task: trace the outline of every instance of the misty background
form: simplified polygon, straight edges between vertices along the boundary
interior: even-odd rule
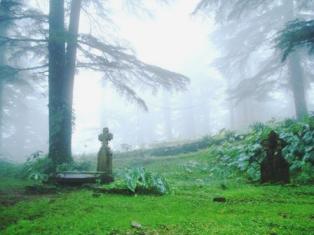
[[[286,81],[287,69],[283,67],[279,69],[263,84],[256,82],[247,83],[252,93],[247,92],[243,84],[239,90],[239,84],[245,80],[258,81],[256,75],[261,67],[271,67],[265,61],[275,50],[270,39],[261,48],[269,47],[265,50],[258,50],[248,54],[245,50],[250,49],[250,33],[241,37],[234,36],[241,26],[245,27],[255,16],[237,21],[237,28],[231,23],[223,26],[219,25],[220,21],[217,17],[192,14],[199,0],[179,0],[166,4],[158,4],[153,1],[148,1],[140,12],[135,12],[120,1],[110,1],[108,8],[108,22],[91,27],[89,16],[83,13],[79,32],[91,32],[101,35],[104,29],[106,34],[123,45],[132,48],[138,58],[146,62],[186,75],[190,80],[187,90],[178,92],[162,90],[151,91],[140,85],[133,87],[145,101],[149,111],[146,111],[135,103],[129,102],[128,98],[121,96],[107,80],[96,72],[81,71],[76,75],[74,89],[74,111],[73,154],[78,155],[98,152],[100,145],[97,136],[106,125],[114,135],[112,146],[114,150],[121,150],[153,147],[165,142],[173,143],[192,140],[216,133],[223,128],[244,131],[253,123],[295,117],[292,93]],[[47,81],[42,81],[31,88],[26,85],[8,85],[4,97],[11,97],[6,99],[4,126],[3,155],[18,161],[24,161],[28,155],[39,150],[47,152],[48,146],[48,110]],[[307,98],[309,111],[314,111],[313,76],[310,69],[313,64],[312,58],[305,56],[302,62],[310,72],[306,73]],[[30,1],[34,6],[38,6],[45,12],[48,6],[39,1]],[[235,57],[238,53],[250,61],[232,59],[231,53]],[[282,11],[287,7],[283,1],[276,1]],[[288,19],[277,24],[278,29],[285,24]],[[263,17],[266,22],[272,18],[270,14]],[[233,63],[245,65],[235,69]],[[260,86],[261,90],[255,90],[256,86]],[[24,72],[23,77],[31,76]],[[307,52],[300,51],[301,56]],[[24,65],[30,61],[23,61]]]

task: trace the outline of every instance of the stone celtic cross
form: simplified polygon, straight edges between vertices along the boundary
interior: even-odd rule
[[[102,135],[101,133],[98,137],[99,141],[101,141],[102,147],[108,146],[109,142],[109,141],[113,139],[113,137],[112,133],[110,133],[108,128],[107,127],[103,128],[103,130]]]
[[[109,141],[113,139],[113,134],[109,132],[109,130],[106,126],[98,137],[99,141],[101,141],[101,147],[98,153],[97,162],[97,171],[102,173],[101,180],[104,183],[108,183],[113,181],[112,170],[112,152],[110,149],[109,145]]]

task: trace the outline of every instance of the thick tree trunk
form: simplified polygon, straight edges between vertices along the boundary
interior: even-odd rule
[[[3,120],[4,112],[3,114],[4,98],[4,94],[3,96],[6,78],[5,75],[0,73],[0,154],[2,153],[3,133]],[[10,6],[11,0],[0,0],[0,16],[1,16],[5,17],[10,15]],[[5,53],[6,55],[6,49],[4,45],[3,44],[0,48],[0,66],[2,66],[6,65],[6,58]],[[8,29],[10,26],[9,22],[0,22],[0,36],[6,36],[7,34]]]
[[[72,141],[72,114],[73,96],[75,69],[76,62],[77,42],[81,4],[81,0],[73,0],[71,3],[71,7],[69,27],[69,31],[67,37],[66,36],[64,26],[64,0],[50,0],[49,31],[49,156],[53,161],[55,165],[58,165],[72,160],[72,153],[71,149]],[[67,47],[65,47],[67,41]]]
[[[299,120],[301,119],[308,114],[306,99],[304,83],[304,74],[300,59],[299,53],[296,51],[290,54],[288,59],[289,81],[291,89],[292,90],[295,109],[296,118]],[[294,0],[288,0],[287,3],[288,10],[286,16],[286,22],[293,20],[297,17],[296,14],[296,8],[297,10],[296,1]]]
[[[80,14],[81,4],[82,0],[73,0],[71,3],[71,7],[69,27],[67,40],[66,57],[65,75],[65,79],[66,85],[65,83],[66,95],[66,101],[69,108],[67,109],[65,114],[66,116],[66,129],[65,127],[66,133],[66,140],[70,147],[72,146],[72,129],[73,111],[72,113],[73,107],[73,99],[74,81],[76,64],[77,44],[79,26]]]
[[[300,58],[298,52],[294,52],[289,56],[288,61],[289,73],[289,80],[293,95],[294,101],[295,110],[297,119],[299,120],[301,119],[308,114],[306,99],[304,83],[304,76],[303,69],[300,62]]]
[[[49,156],[52,160],[55,166],[67,162],[71,161],[71,144],[67,138],[67,124],[68,122],[66,113],[68,113],[70,108],[66,101],[65,76],[65,43],[64,20],[64,0],[50,0],[49,27],[49,40],[48,44],[49,54]]]

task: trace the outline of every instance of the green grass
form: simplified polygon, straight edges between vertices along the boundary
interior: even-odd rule
[[[242,178],[235,175],[230,179],[210,174],[209,169],[212,162],[206,151],[193,154],[147,159],[137,162],[132,159],[123,161],[119,159],[114,163],[119,168],[131,165],[139,165],[144,164],[148,170],[162,173],[169,181],[172,191],[168,196],[128,196],[104,194],[99,197],[94,197],[91,191],[83,190],[64,193],[58,195],[37,197],[31,200],[22,201],[12,206],[2,206],[0,210],[1,234],[131,234],[261,234],[314,234],[314,186],[259,186],[246,183]],[[222,196],[227,199],[227,203],[217,203],[212,201],[215,196]],[[144,226],[140,231],[130,227],[133,220]],[[221,184],[225,185],[226,189],[221,188]],[[4,189],[4,182],[0,186]]]
[[[26,186],[34,182],[31,181],[28,181],[22,180],[16,177],[15,178],[7,177],[0,177],[0,189],[1,191],[5,191],[12,190],[21,189]]]

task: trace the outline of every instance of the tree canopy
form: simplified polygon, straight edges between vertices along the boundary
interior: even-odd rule
[[[314,20],[301,20],[297,19],[288,23],[283,30],[280,31],[276,39],[277,47],[282,50],[283,54],[283,56],[282,60],[285,61],[289,55],[291,53],[298,48],[303,47],[307,48],[308,49],[310,54],[314,54]]]

